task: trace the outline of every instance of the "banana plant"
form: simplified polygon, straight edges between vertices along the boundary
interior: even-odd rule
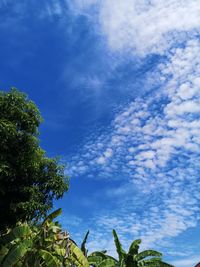
[[[161,253],[154,250],[147,250],[140,252],[139,251],[139,247],[141,243],[141,239],[134,240],[130,246],[128,252],[127,252],[123,249],[118,237],[118,236],[115,230],[113,230],[114,241],[115,243],[116,249],[118,256],[118,261],[117,265],[112,265],[114,266],[127,267],[141,267],[145,266],[150,267],[173,267],[173,266],[167,263],[162,261],[162,255]]]
[[[112,257],[108,255],[106,255],[107,250],[101,251],[95,251],[88,255],[88,250],[86,248],[86,243],[88,238],[89,232],[88,230],[82,242],[81,246],[81,250],[83,254],[84,254],[88,261],[90,266],[95,267],[107,267],[112,263],[117,263],[117,260]]]
[[[26,223],[19,223],[16,227],[9,231],[0,238],[0,267],[60,267],[71,266],[75,263],[77,267],[89,267],[87,260],[77,246],[70,240],[69,235],[61,230],[61,227],[58,222],[53,222],[53,219],[57,217],[61,212],[60,208],[49,215],[41,224],[37,225],[29,225]]]
[[[118,256],[118,260],[109,255],[106,254],[106,251],[96,251],[92,253],[89,255],[87,255],[87,250],[85,246],[88,237],[89,231],[87,232],[85,237],[82,243],[81,248],[82,252],[85,253],[89,262],[90,266],[95,267],[151,267],[173,267],[173,266],[169,264],[162,261],[162,254],[159,252],[152,250],[147,250],[140,252],[139,253],[139,248],[141,241],[140,239],[134,240],[131,244],[127,253],[122,246],[115,230],[113,230],[114,241],[115,243],[116,249]]]
[[[33,226],[29,225],[26,223],[20,223],[1,238],[0,242],[1,244],[1,249],[0,253],[1,257],[1,267],[11,267],[15,266],[18,267],[23,266],[27,267],[31,266],[36,267],[40,266],[51,267],[60,267],[64,258],[66,252],[64,248],[60,246],[57,242],[58,240],[57,235],[61,230],[60,226],[56,221],[54,224],[53,219],[61,213],[60,209],[52,213],[44,220],[42,224]]]

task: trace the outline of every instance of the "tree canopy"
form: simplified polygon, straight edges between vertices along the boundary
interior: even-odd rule
[[[7,227],[12,227],[19,220],[23,221],[44,216],[52,207],[53,200],[61,198],[68,187],[68,179],[64,173],[64,167],[60,164],[56,158],[48,158],[44,150],[41,149],[38,137],[39,133],[38,128],[42,120],[40,113],[37,107],[33,102],[29,100],[26,94],[20,92],[13,87],[9,92],[0,91],[0,232]]]

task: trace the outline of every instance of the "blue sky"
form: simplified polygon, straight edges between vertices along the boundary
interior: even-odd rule
[[[73,238],[80,242],[86,231],[90,228],[90,237],[88,243],[90,250],[107,248],[113,255],[114,249],[111,231],[113,227],[117,230],[126,249],[133,239],[142,237],[144,248],[153,248],[163,252],[166,260],[178,267],[190,267],[200,260],[199,248],[200,244],[199,202],[200,113],[200,41],[199,37],[200,19],[200,6],[197,0],[166,0],[139,0],[79,0],[71,1],[65,0],[17,1],[3,0],[0,4],[0,88],[7,91],[12,85],[27,93],[40,108],[44,121],[40,129],[41,144],[50,156],[60,155],[62,159],[67,165],[66,172],[71,178],[70,189],[63,199],[55,203],[55,207],[62,207],[63,213],[61,219],[63,226],[69,230]]]

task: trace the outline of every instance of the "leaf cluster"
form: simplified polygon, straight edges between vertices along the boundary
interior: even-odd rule
[[[61,213],[61,209],[58,209],[45,218],[43,222],[39,224],[35,224],[31,225],[27,223],[20,223],[12,229],[9,229],[7,233],[3,234],[0,240],[0,266],[3,267],[69,267],[75,266],[78,267],[89,267],[88,261],[81,251],[77,246],[74,241],[69,238],[69,234],[67,232],[63,232],[59,223],[52,221]]]

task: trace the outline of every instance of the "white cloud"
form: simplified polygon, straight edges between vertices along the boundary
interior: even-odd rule
[[[97,158],[96,162],[99,164],[104,164],[106,162],[106,158],[101,156],[102,157]]]
[[[149,98],[144,100],[138,99],[131,103],[125,111],[117,116],[113,123],[113,130],[111,135],[102,136],[98,137],[97,142],[101,144],[100,148],[94,144],[94,146],[86,145],[87,151],[92,151],[89,155],[90,160],[87,165],[95,167],[93,163],[94,159],[97,158],[97,162],[102,164],[105,163],[112,169],[112,164],[118,166],[122,164],[128,168],[122,168],[129,173],[134,172],[129,166],[140,166],[145,165],[146,167],[153,168],[165,167],[171,157],[177,154],[177,149],[184,149],[185,153],[190,152],[197,152],[199,148],[200,125],[198,115],[200,108],[200,100],[198,92],[189,100],[184,100],[179,97],[182,86],[182,81],[185,85],[185,80],[191,75],[190,86],[188,89],[194,91],[192,86],[196,87],[193,82],[193,77],[196,82],[200,76],[200,65],[198,61],[198,56],[200,49],[198,41],[194,42],[189,42],[187,47],[182,50],[182,56],[180,53],[180,49],[174,50],[174,54],[164,68],[162,63],[161,70],[161,75],[169,75],[173,74],[173,78],[166,84],[162,91]],[[177,72],[177,64],[187,65],[187,69]],[[195,65],[195,73],[192,67]],[[134,171],[138,172],[136,167]],[[156,108],[152,109],[153,105]]]
[[[106,158],[110,158],[111,157],[113,153],[112,149],[108,148],[104,153],[104,154]]]
[[[200,18],[200,6],[198,0],[169,0],[165,1],[161,0],[153,0],[149,1],[143,0],[139,1],[135,0],[106,0],[102,1],[96,0],[80,0],[75,2],[74,6],[78,9],[83,12],[90,7],[98,6],[99,12],[99,25],[101,33],[105,36],[111,49],[115,51],[131,51],[143,56],[152,53],[162,53],[173,44],[189,38],[199,32]],[[96,22],[96,16],[94,21]]]
[[[148,97],[135,99],[124,111],[116,115],[110,131],[96,138],[92,138],[90,142],[84,146],[79,156],[75,156],[71,163],[76,168],[70,169],[72,177],[81,174],[87,175],[95,173],[95,178],[119,179],[124,181],[124,187],[109,192],[107,196],[116,197],[119,204],[117,210],[99,215],[94,220],[98,230],[94,231],[94,237],[96,241],[101,233],[102,239],[102,246],[111,242],[104,236],[110,234],[112,228],[116,228],[121,236],[126,247],[130,244],[130,240],[140,236],[144,240],[143,247],[162,247],[171,239],[176,237],[189,228],[195,227],[199,218],[199,186],[198,175],[200,168],[199,162],[200,134],[199,102],[200,98],[199,92],[200,64],[199,58],[200,50],[200,44],[198,40],[188,41],[184,48],[174,48],[157,70],[160,77],[164,77],[166,81],[159,91]],[[85,166],[85,172],[80,172],[79,169],[81,165]],[[110,250],[113,251],[114,247],[110,245]]]
[[[110,190],[105,196],[115,198],[118,205],[116,210],[104,212],[93,219],[94,223],[94,240],[101,240],[101,244],[96,241],[95,248],[102,249],[108,246],[112,252],[114,248],[111,243],[110,234],[113,227],[117,229],[126,247],[130,244],[130,240],[140,236],[144,240],[143,247],[174,247],[170,241],[191,227],[195,227],[199,219],[199,184],[200,128],[200,42],[196,36],[199,32],[200,22],[200,6],[197,0],[166,0],[139,1],[133,0],[110,0],[100,1],[83,1],[82,7],[77,5],[79,9],[88,10],[96,4],[98,11],[99,21],[96,25],[102,35],[106,38],[111,51],[132,54],[136,56],[143,57],[153,53],[157,53],[165,56],[162,63],[152,73],[148,81],[152,81],[160,88],[150,95],[133,100],[123,111],[116,115],[108,132],[90,140],[83,148],[79,155],[72,158],[70,172],[71,177],[83,174],[92,178],[117,179],[124,182],[123,186]],[[177,266],[189,266],[195,262],[188,259],[174,263]],[[85,166],[85,171],[80,171],[80,166]],[[82,161],[82,165],[77,163]]]
[[[199,29],[200,19],[199,15],[200,7],[197,0],[191,1],[178,1],[170,0],[166,1],[158,0],[151,1],[151,5],[146,1],[127,0],[113,1],[107,0],[109,1],[103,1],[100,18],[103,33],[107,36],[110,47],[115,50],[127,49],[136,50],[137,54],[145,55],[154,52],[161,53],[167,49],[171,43],[178,41],[182,35],[184,36],[183,32],[185,32]],[[194,14],[191,16],[188,14]]]

